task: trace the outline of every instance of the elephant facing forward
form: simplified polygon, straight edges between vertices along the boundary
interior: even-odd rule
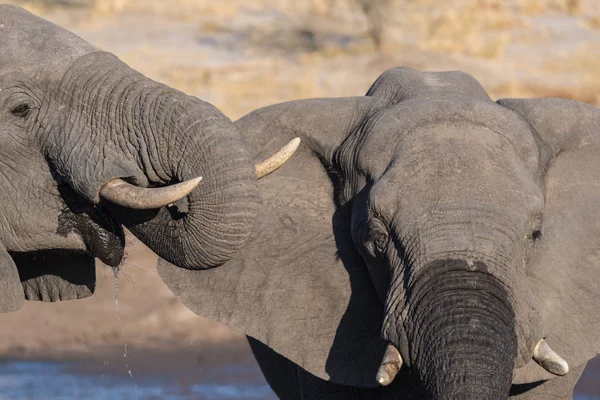
[[[219,266],[232,257],[245,242],[252,230],[260,200],[256,179],[273,171],[294,150],[290,147],[256,166],[232,122],[211,105],[147,78],[129,67],[112,54],[99,50],[75,35],[16,6],[0,5],[0,224],[0,312],[16,311],[26,299],[52,301],[86,297],[93,292],[95,281],[94,256],[111,266],[119,266],[125,245],[122,223],[156,253],[183,268],[202,269]]]
[[[386,71],[363,97],[303,100],[264,107],[235,122],[251,149],[275,148],[297,134],[303,143],[293,160],[258,186],[264,197],[258,224],[244,249],[221,268],[196,275],[163,262],[158,269],[169,286],[195,312],[222,322],[247,335],[268,381],[282,399],[502,399],[513,398],[568,399],[586,363],[600,348],[600,110],[586,104],[558,99],[507,99],[493,102],[475,78],[461,72],[421,72],[404,67]]]

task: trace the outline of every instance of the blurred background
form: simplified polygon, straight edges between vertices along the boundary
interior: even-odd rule
[[[557,96],[600,105],[600,0],[459,0],[442,2],[431,0],[40,0],[36,1],[11,1],[74,32],[100,48],[112,52],[141,73],[212,103],[234,120],[264,105],[300,98],[362,95],[382,72],[391,67],[403,65],[426,70],[458,69],[474,75],[495,99],[505,97]],[[51,304],[29,302],[17,313],[0,315],[0,399],[274,399],[254,362],[243,337],[225,327],[192,314],[168,290],[156,273],[156,256],[129,235],[128,255],[117,282],[111,268],[98,264],[96,294],[89,299]],[[600,400],[600,363],[597,359],[589,365],[577,388],[577,400]]]

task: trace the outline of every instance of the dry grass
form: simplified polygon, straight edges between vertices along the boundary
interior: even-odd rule
[[[443,9],[437,12],[423,12],[418,18],[417,24],[422,28],[422,46],[427,49],[438,52],[463,54],[490,59],[495,59],[503,56],[507,46],[511,39],[511,31],[524,24],[522,18],[513,14],[499,2],[470,1],[463,3],[458,7]]]
[[[575,15],[580,13],[583,8],[582,0],[518,0],[517,5],[522,13],[529,15],[538,15],[546,13],[560,13],[570,15]]]
[[[600,105],[600,70],[598,67],[600,64],[600,45],[592,46],[582,45],[571,53],[558,60],[549,61],[545,66],[545,70],[557,73],[567,73],[577,76],[579,81],[576,85],[565,87],[554,91],[558,92],[556,97],[563,97],[582,101],[596,105]]]
[[[594,81],[600,84],[600,68],[597,67],[600,65],[600,43],[593,45],[581,45],[564,55],[558,59],[548,60],[544,66],[544,70],[556,73],[574,73],[580,78],[592,82]]]
[[[508,82],[495,87],[491,92],[496,98],[501,97],[554,97],[575,100],[598,106],[600,106],[600,71],[597,67],[600,63],[600,47],[582,46],[571,52],[553,60],[547,60],[536,72],[545,78],[534,80],[530,80],[513,78]]]
[[[586,26],[591,29],[594,30],[600,30],[600,16],[594,16],[587,18],[585,21]]]
[[[232,17],[238,13],[240,7],[243,3],[239,1],[232,0],[218,2],[202,0],[183,0],[161,1],[119,0],[86,0],[90,2],[91,10],[93,14],[106,15],[111,15],[122,12],[131,13],[145,13],[166,16],[183,20],[191,20],[195,19],[200,15],[209,15],[222,18]],[[252,3],[251,0],[246,3]]]
[[[494,98],[505,98],[509,97],[520,98],[560,98],[584,102],[596,106],[600,106],[600,84],[596,84],[592,86],[584,85],[580,85],[569,87],[554,87],[546,85],[539,85],[524,83],[515,81],[507,85],[496,87],[492,92]]]

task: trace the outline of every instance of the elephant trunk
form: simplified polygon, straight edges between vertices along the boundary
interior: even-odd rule
[[[51,126],[60,126],[45,140],[47,157],[52,161],[58,172],[76,192],[91,202],[100,202],[100,190],[108,182],[119,178],[139,187],[161,187],[201,177],[200,185],[184,198],[169,206],[151,210],[133,210],[109,202],[105,204],[110,213],[159,256],[180,267],[194,269],[216,267],[228,261],[245,242],[252,230],[260,201],[254,163],[233,123],[212,105],[147,78],[108,53],[96,52],[79,58],[61,79],[59,109],[48,113],[59,121]]]
[[[486,273],[466,270],[460,266],[466,261],[456,260],[435,261],[438,266],[429,266],[431,271],[439,271],[436,275],[418,281],[410,291],[409,307],[406,313],[406,333],[412,365],[418,372],[428,398],[437,400],[472,399],[507,399],[511,385],[517,347],[516,335],[514,331],[515,317],[505,288],[497,279]]]
[[[159,209],[151,219],[124,219],[125,225],[143,242],[164,259],[180,267],[194,269],[218,266],[230,259],[238,248],[244,244],[253,227],[260,198],[257,189],[255,167],[243,145],[240,136],[230,121],[222,116],[215,117],[211,106],[181,94],[177,101],[179,105],[174,112],[174,119],[178,121],[175,129],[167,132],[165,149],[170,149],[163,157],[163,167],[167,174],[162,181],[179,182],[201,176],[202,180],[199,186],[182,201],[178,201],[171,207]],[[153,140],[163,140],[159,137]]]

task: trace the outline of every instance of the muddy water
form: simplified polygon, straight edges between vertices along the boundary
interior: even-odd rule
[[[209,357],[196,356],[195,362],[179,352],[168,354],[143,355],[138,361],[135,377],[127,376],[122,370],[119,360],[72,362],[30,361],[17,360],[0,362],[0,400],[42,399],[53,400],[74,400],[78,399],[115,400],[135,399],[144,400],[208,400],[259,399],[270,400],[276,398],[266,383],[255,363],[248,359],[240,360],[230,363],[222,363]],[[600,400],[600,382],[594,378],[600,374],[600,359],[590,364],[580,381],[576,390],[575,400]],[[232,351],[237,351],[235,345]]]
[[[12,359],[0,360],[0,400],[23,400],[28,399],[69,400],[89,399],[98,400],[191,400],[276,399],[266,383],[248,348],[245,343],[231,343],[227,345],[204,345],[196,344],[163,351],[155,351],[128,346],[127,358],[123,357],[123,346],[113,346],[106,348],[94,348],[94,354],[75,356],[68,360]]]
[[[134,399],[145,400],[152,399],[175,400],[200,399],[213,400],[240,399],[276,399],[259,374],[257,367],[246,365],[232,365],[221,368],[211,369],[211,374],[196,379],[193,383],[181,384],[170,376],[144,376],[133,379],[117,375],[80,372],[78,364],[65,364],[50,362],[16,361],[0,363],[0,400],[34,399],[59,400],[93,399],[102,400],[129,400]]]
[[[600,399],[600,357],[596,357],[595,359],[589,362],[585,370],[576,387],[575,392],[581,396],[597,396],[592,398],[596,398]]]

